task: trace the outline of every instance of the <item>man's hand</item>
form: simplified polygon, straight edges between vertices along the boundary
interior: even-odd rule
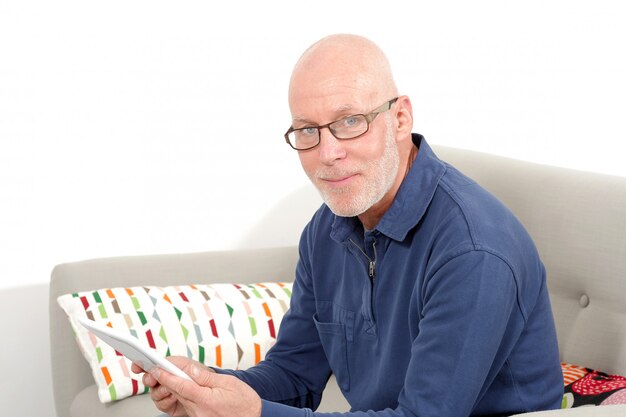
[[[183,417],[188,415],[188,413],[183,406],[172,393],[163,386],[153,377],[147,372],[143,377],[142,381],[145,386],[150,388],[150,396],[158,410],[172,417]],[[201,364],[185,357],[168,357],[167,359],[180,368],[183,369],[190,366],[204,366]],[[137,364],[133,362],[131,370],[136,373],[142,373],[146,371]],[[206,368],[210,371],[213,372],[211,368]]]
[[[178,357],[174,358],[168,358],[190,376],[194,382],[187,381],[158,368],[153,369],[150,373],[144,376],[144,385],[151,387],[151,397],[159,410],[168,414],[173,417],[181,417],[187,415],[191,417],[260,417],[261,411],[261,399],[253,389],[237,378],[227,375],[216,374],[213,370],[197,362],[184,358]],[[139,369],[135,364],[132,370]]]

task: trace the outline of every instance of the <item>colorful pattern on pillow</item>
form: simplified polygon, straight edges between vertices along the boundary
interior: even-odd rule
[[[80,349],[90,365],[97,386],[100,401],[105,403],[148,392],[141,382],[141,377],[130,372],[131,362],[85,329],[76,321],[75,316],[83,316],[113,328],[127,332],[155,349],[164,356],[181,355],[197,360],[207,365],[232,369],[245,369],[261,361],[269,349],[275,342],[277,329],[289,305],[292,284],[271,282],[248,285],[230,284],[195,285],[164,287],[151,287],[113,288],[63,295],[57,300],[68,316]]]
[[[611,375],[588,368],[570,364],[562,363],[561,365],[564,377],[564,395],[562,408],[569,408],[583,406],[626,404],[626,378],[618,375]]]

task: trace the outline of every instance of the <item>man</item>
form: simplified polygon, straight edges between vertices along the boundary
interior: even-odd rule
[[[560,407],[563,387],[554,326],[545,281],[545,271],[530,237],[512,214],[489,193],[435,156],[422,135],[412,134],[412,110],[409,98],[398,94],[386,57],[370,40],[350,35],[334,35],[317,42],[302,55],[293,72],[288,95],[293,122],[285,138],[298,153],[304,170],[326,201],[303,231],[290,311],[283,319],[277,342],[262,363],[246,371],[213,371],[182,357],[171,359],[193,377],[194,384],[159,370],[143,377],[158,408],[174,416],[310,416],[319,403],[324,386],[332,372],[353,410],[345,416],[438,416],[501,415]]]

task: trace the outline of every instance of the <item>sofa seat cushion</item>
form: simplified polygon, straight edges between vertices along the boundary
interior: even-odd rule
[[[80,349],[90,365],[97,388],[100,401],[105,403],[148,392],[140,377],[130,371],[130,361],[82,327],[75,318],[82,316],[132,335],[164,356],[185,356],[211,366],[233,369],[245,369],[259,362],[274,343],[281,320],[288,308],[291,292],[291,284],[271,282],[254,284],[222,284],[157,287],[106,288],[97,290],[62,295],[56,300],[68,316]]]
[[[622,417],[626,416],[626,405],[609,405],[611,406],[588,407],[583,407],[571,409],[565,409],[517,414],[510,417]]]
[[[79,392],[70,405],[70,417],[107,417],[130,416],[155,416],[159,415],[159,411],[152,401],[149,395],[142,395],[133,397],[123,401],[117,401],[106,403],[102,403],[96,400],[98,396],[98,388],[96,384],[92,384]]]

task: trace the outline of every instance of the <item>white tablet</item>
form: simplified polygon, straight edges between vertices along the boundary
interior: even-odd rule
[[[132,361],[140,365],[145,371],[149,371],[154,367],[158,367],[171,373],[177,376],[191,381],[191,378],[179,368],[169,361],[160,355],[153,349],[131,335],[123,333],[107,326],[100,324],[81,316],[75,318],[86,328],[93,333],[99,338],[111,346],[117,351]]]

